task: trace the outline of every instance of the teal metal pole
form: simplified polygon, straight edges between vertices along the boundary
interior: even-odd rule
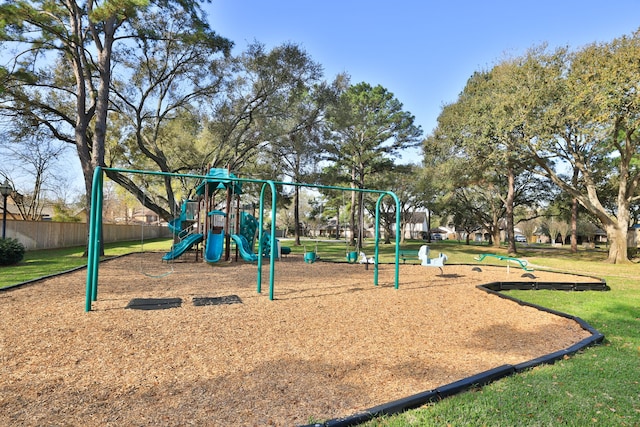
[[[259,237],[260,246],[258,260],[257,285],[257,292],[261,294],[262,270],[263,259],[261,248],[262,241],[264,234],[264,223],[263,219],[265,190],[269,184],[272,200],[271,207],[271,222],[270,245],[270,265],[269,288],[269,299],[274,300],[274,287],[276,246],[276,209],[277,195],[274,181],[268,181],[263,183],[261,190],[260,199]]]
[[[88,218],[89,224],[87,248],[87,268],[86,283],[85,306],[85,312],[91,311],[91,305],[93,290],[93,282],[92,284],[93,271],[95,268],[93,257],[93,248],[95,245],[94,238],[95,238],[93,229],[95,222],[94,213],[92,209]],[[96,178],[99,168],[95,168],[92,183],[92,189],[90,201],[90,207],[95,206],[96,188]]]
[[[89,218],[89,222],[87,256],[86,298],[85,299],[85,311],[87,312],[91,310],[91,302],[93,301],[95,279],[97,277],[98,265],[94,252],[96,252],[97,237],[96,220],[97,222],[96,211],[98,192],[98,183],[101,179],[102,175],[102,171],[100,167],[97,167],[94,171],[92,183],[91,204],[91,209]]]
[[[261,293],[262,271],[262,243],[264,232],[263,233],[264,225],[263,215],[264,213],[264,194],[267,183],[263,183],[261,190],[259,204],[259,221],[258,244],[257,279],[257,293]]]
[[[381,194],[378,198],[376,203],[375,212],[375,253],[374,258],[375,262],[374,273],[374,286],[378,286],[378,267],[379,245],[379,241],[380,217],[379,213],[380,209],[380,203],[385,194]]]
[[[277,197],[275,185],[273,181],[267,181],[271,189],[272,197],[272,201],[271,205],[272,209],[271,228],[271,238],[270,245],[271,243],[270,254],[270,265],[269,296],[269,300],[274,300],[274,284],[275,270],[276,244],[276,209]]]
[[[101,170],[97,183],[98,187],[96,191],[97,195],[95,208],[92,207],[95,213],[96,223],[96,235],[94,251],[95,267],[93,274],[93,291],[92,300],[97,302],[98,284],[98,274],[100,259],[100,250],[102,246],[103,233],[102,232],[103,226],[102,222],[103,200],[103,191],[104,175]]]
[[[381,201],[387,194],[393,198],[396,205],[396,228],[395,251],[395,268],[394,285],[395,289],[399,289],[399,274],[400,242],[401,231],[400,228],[400,203],[398,197],[392,192],[385,192],[380,195],[376,203],[375,238],[376,247],[375,258],[376,267],[374,271],[374,285],[378,286],[378,271],[377,264],[378,266],[379,234],[379,214]]]
[[[395,201],[396,205],[396,235],[395,258],[395,289],[399,289],[399,270],[400,246],[401,234],[400,207],[400,203],[399,199],[396,194],[392,192],[388,192],[387,194],[391,195]]]

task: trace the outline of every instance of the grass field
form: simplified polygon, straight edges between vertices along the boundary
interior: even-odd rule
[[[607,254],[603,251],[582,251],[573,255],[565,248],[535,247],[521,247],[519,256],[528,260],[530,264],[556,270],[592,275],[604,278],[612,289],[606,292],[510,291],[514,297],[580,317],[604,334],[606,338],[603,345],[590,348],[554,365],[538,367],[526,373],[506,378],[481,389],[470,391],[431,405],[399,415],[378,419],[365,425],[394,427],[407,426],[583,426],[591,425],[610,426],[640,426],[640,264],[612,265],[604,262]],[[477,247],[444,242],[432,245],[432,249],[447,253],[451,262],[471,262],[474,255],[481,252],[505,253],[485,246]]]
[[[519,256],[538,268],[592,275],[605,278],[611,290],[607,292],[518,291],[509,292],[517,298],[580,317],[604,334],[606,338],[603,345],[593,347],[552,365],[537,367],[528,372],[503,379],[481,389],[469,391],[434,404],[398,415],[380,418],[370,422],[366,426],[582,426],[589,425],[612,426],[640,426],[640,264],[612,265],[604,262],[607,254],[604,250],[580,251],[573,255],[565,248],[532,245],[519,247]],[[0,267],[0,288],[84,265],[83,248],[28,252],[20,266]],[[505,254],[505,250],[481,245],[465,245],[451,240],[431,244],[431,251],[447,253],[450,263],[475,263],[474,257],[482,253]],[[296,247],[290,242],[282,242],[296,253],[316,250],[322,259],[345,261],[345,242],[321,241],[304,241],[304,246]],[[108,257],[141,250],[140,242],[107,246],[104,251]],[[144,243],[144,251],[167,251],[171,243],[167,239]],[[380,262],[390,262],[393,258],[393,245],[381,245]],[[423,242],[411,241],[403,245],[403,249],[417,250]],[[373,255],[373,248],[370,243],[364,250],[368,257]]]
[[[51,250],[26,251],[24,259],[18,266],[0,266],[0,288],[58,273],[87,265],[87,260],[84,256],[85,246]],[[143,245],[139,241],[105,245],[105,256],[109,257],[121,255],[133,252],[139,252],[142,248],[146,251],[168,251],[171,245],[171,241],[167,239],[156,239],[158,240],[145,241]]]

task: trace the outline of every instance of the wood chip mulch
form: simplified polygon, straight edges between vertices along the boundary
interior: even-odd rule
[[[373,269],[359,265],[324,263],[305,264],[300,256],[290,256],[276,263],[275,301],[268,300],[268,262],[263,270],[262,294],[256,292],[256,265],[241,263],[198,264],[189,256],[172,264],[162,264],[158,253],[133,255],[101,263],[98,296],[91,312],[84,312],[86,270],[79,271],[0,293],[0,425],[42,426],[51,425],[121,426],[125,425],[292,426],[349,415],[377,405],[441,386],[501,365],[521,363],[573,345],[590,335],[574,321],[511,302],[476,289],[477,284],[499,281],[533,280],[521,277],[523,271],[482,265],[479,273],[470,266],[446,266],[444,272],[415,265],[401,265],[399,290],[393,289],[393,266],[381,265],[379,286],[373,286]],[[180,298],[180,307],[157,310],[126,309],[131,300],[148,298]],[[535,281],[582,282],[589,278],[535,271]]]

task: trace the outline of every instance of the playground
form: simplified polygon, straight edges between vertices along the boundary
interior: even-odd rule
[[[69,273],[0,293],[2,301],[2,363],[0,369],[0,425],[298,425],[350,415],[368,408],[438,387],[501,365],[521,363],[566,348],[591,335],[572,320],[518,304],[477,289],[477,285],[496,281],[585,282],[590,278],[535,270],[534,279],[498,266],[447,265],[443,272],[418,265],[401,265],[401,287],[394,289],[394,265],[380,265],[378,287],[372,284],[373,269],[357,264],[318,262],[305,264],[302,253],[293,253],[277,261],[277,293],[274,301],[256,291],[256,264],[248,262],[196,262],[187,255],[174,260],[171,274],[154,277],[140,273],[167,268],[158,262],[163,253],[139,253],[100,263],[99,296],[88,313],[83,312],[86,270]],[[174,308],[143,310],[131,302],[150,298],[170,298]]]

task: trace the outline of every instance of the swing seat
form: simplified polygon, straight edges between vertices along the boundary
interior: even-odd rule
[[[314,252],[306,252],[304,257],[305,263],[314,263],[316,260],[316,253]]]

